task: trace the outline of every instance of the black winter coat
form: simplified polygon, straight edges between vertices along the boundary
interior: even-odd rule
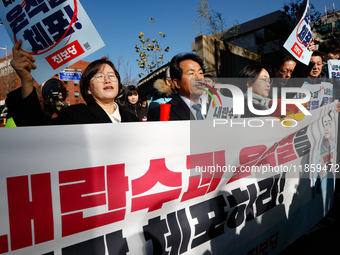
[[[58,118],[48,119],[44,118],[42,109],[35,90],[26,98],[22,100],[21,87],[8,94],[6,101],[7,106],[17,126],[27,126],[50,125],[84,124],[107,123],[113,123],[107,114],[98,104],[94,102],[88,105],[82,104],[74,105],[64,108]],[[130,122],[139,121],[139,119],[132,114],[126,111],[123,107],[119,106],[119,110],[122,122]]]

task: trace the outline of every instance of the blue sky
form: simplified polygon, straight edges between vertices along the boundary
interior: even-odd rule
[[[155,33],[162,32],[167,36],[162,39],[161,46],[163,47],[170,46],[170,51],[164,55],[165,62],[170,61],[172,57],[178,53],[191,51],[191,44],[194,40],[195,36],[193,32],[193,24],[197,16],[195,10],[199,5],[197,0],[151,0],[137,1],[133,0],[117,1],[108,0],[92,1],[80,1],[103,40],[106,46],[87,57],[83,60],[92,61],[107,55],[116,64],[120,56],[124,61],[123,66],[128,62],[130,67],[132,67],[132,74],[134,78],[142,71],[138,67],[137,61],[138,55],[135,51],[135,45],[140,43],[138,37],[139,32],[143,31],[146,37],[152,37],[152,23],[150,17],[154,18],[153,28]],[[221,12],[226,24],[224,28],[230,28],[237,20],[240,24],[278,10],[282,10],[284,3],[291,2],[286,0],[237,0],[233,1],[219,0],[209,0],[210,7],[217,12]],[[10,52],[13,45],[6,32],[3,26],[0,26],[0,47],[7,45]],[[310,1],[321,14],[324,14],[325,5],[332,6],[334,0],[312,0]],[[0,49],[0,58],[5,56],[4,51]],[[338,10],[340,6],[335,6]],[[124,72],[121,68],[120,73]]]

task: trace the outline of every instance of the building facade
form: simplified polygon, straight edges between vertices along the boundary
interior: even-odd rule
[[[318,34],[319,38],[320,36],[321,42],[326,41],[331,39],[340,40],[340,9],[336,10],[334,5],[333,3],[333,8],[329,8],[325,7],[325,13],[322,17],[321,15],[321,20],[318,21],[313,24],[313,32]]]
[[[12,55],[7,56],[7,57],[0,59],[0,127],[4,122],[4,118],[6,117],[7,111],[5,105],[5,101],[8,93],[20,87],[21,86],[19,77],[14,70],[10,64],[11,58],[12,60]],[[62,72],[73,73],[78,73],[77,77],[79,78],[84,69],[91,63],[89,62],[80,60],[59,73],[55,74],[51,79],[57,79],[61,81],[65,85],[66,91],[66,97],[65,101],[68,105],[72,105],[81,103],[85,103],[80,93],[79,79],[75,80],[70,80],[63,78]],[[35,87],[42,106],[44,105],[44,101],[42,95],[41,88],[42,90],[43,84],[41,86],[34,81],[34,87]]]
[[[84,69],[91,63],[89,62],[81,60],[71,65],[61,72],[57,74],[50,78],[60,79],[65,85],[67,91],[67,95],[66,102],[70,105],[81,103],[84,102],[80,94],[79,80],[63,80],[61,73],[64,72],[75,72],[81,74]],[[0,99],[3,105],[8,93],[19,87],[20,87],[20,80],[18,76],[10,64],[11,58],[12,60],[12,55],[10,55],[6,58],[0,59]],[[41,95],[40,86],[34,81],[34,86],[36,89],[39,96]]]

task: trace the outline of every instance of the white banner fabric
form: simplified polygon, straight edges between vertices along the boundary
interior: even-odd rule
[[[216,125],[215,120],[81,125],[7,128],[0,129],[1,168],[0,175],[0,254],[20,255],[25,254],[42,254],[57,255],[80,254],[84,255],[131,254],[276,254],[320,220],[332,206],[335,175],[339,168],[335,161],[338,124],[338,116],[332,103],[312,111],[312,116],[306,116],[294,126],[284,127],[277,118],[231,119],[236,122]]]

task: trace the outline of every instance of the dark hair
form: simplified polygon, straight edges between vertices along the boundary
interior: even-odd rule
[[[333,119],[331,115],[332,111],[331,109],[326,115],[322,117],[322,124],[324,128],[324,118],[328,116],[328,118],[329,116],[332,122]]]
[[[125,107],[127,107],[129,103],[128,99],[128,95],[129,96],[137,94],[139,96],[141,96],[140,95],[139,91],[137,87],[133,85],[128,85],[130,86],[125,87],[123,94],[124,102]],[[138,101],[141,99],[139,97],[139,100]]]
[[[290,61],[294,61],[296,64],[296,60],[291,54],[287,53],[281,52],[276,56],[276,60],[274,66],[277,70],[278,69],[283,65],[284,65],[285,62]]]
[[[169,79],[167,78],[171,79],[170,72],[170,67],[168,67],[165,72],[165,79]]]
[[[318,50],[327,54],[328,53],[340,53],[340,43],[337,42],[333,40],[329,40],[324,42],[320,45]]]
[[[324,53],[320,51],[314,51],[312,54],[312,56],[320,56],[323,60],[324,54]]]
[[[182,70],[179,66],[180,62],[181,62],[185,60],[191,60],[198,63],[202,69],[203,70],[204,70],[203,66],[203,62],[201,58],[196,54],[192,53],[180,53],[173,57],[170,63],[170,75],[172,80],[175,79],[181,79],[183,71]]]
[[[238,78],[242,78],[240,79],[238,79],[240,89],[244,92],[248,91],[247,90],[247,84],[249,81],[253,84],[256,80],[260,73],[261,73],[262,69],[265,69],[268,73],[270,77],[272,77],[272,73],[270,69],[268,67],[261,64],[251,64],[249,65],[248,65],[241,70],[238,76]]]
[[[101,58],[103,59],[96,60],[89,64],[83,72],[83,73],[80,80],[80,88],[81,94],[87,104],[94,102],[94,99],[92,95],[88,93],[90,86],[90,81],[93,77],[102,67],[105,64],[109,65],[114,71],[115,74],[118,80],[119,89],[119,93],[121,91],[122,87],[120,76],[114,65],[111,61],[106,58]]]
[[[204,78],[207,78],[211,80],[215,83],[218,83],[218,81],[219,83],[218,78],[214,77],[210,74],[204,74]]]

